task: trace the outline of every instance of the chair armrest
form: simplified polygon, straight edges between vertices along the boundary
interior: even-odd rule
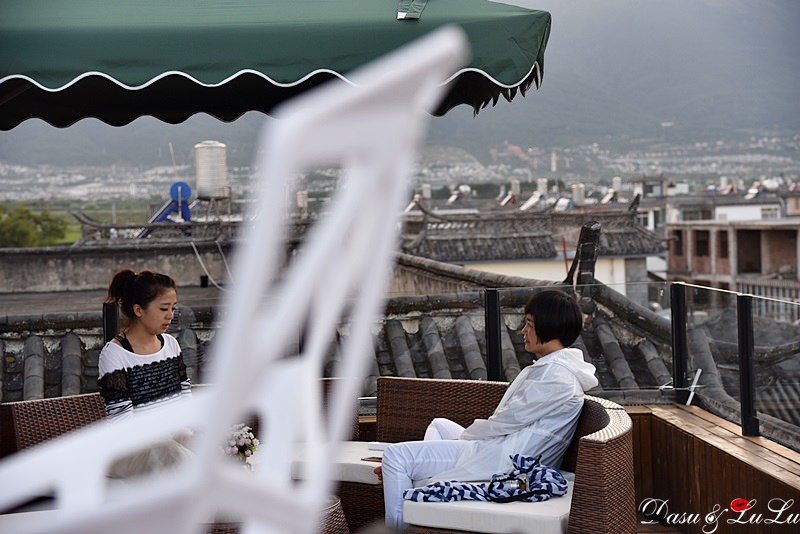
[[[608,401],[602,401],[610,422],[604,428],[580,438],[575,473],[575,483],[569,522],[568,532],[629,533],[634,534],[636,530],[632,430],[632,421],[622,407]]]

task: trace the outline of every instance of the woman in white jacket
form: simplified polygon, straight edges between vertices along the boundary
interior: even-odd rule
[[[535,294],[525,306],[526,322],[523,332],[526,350],[540,356],[534,364],[522,370],[509,387],[493,414],[487,419],[477,419],[466,429],[447,419],[435,419],[428,428],[424,441],[407,442],[390,445],[384,452],[382,465],[374,470],[383,483],[387,525],[394,528],[402,527],[403,490],[413,487],[413,482],[422,480],[465,481],[488,480],[492,474],[511,471],[513,467],[509,457],[517,453],[529,456],[541,456],[541,464],[558,468],[574,433],[583,404],[584,392],[598,385],[593,365],[584,361],[581,350],[570,348],[582,330],[582,315],[575,300],[564,292],[551,290]]]

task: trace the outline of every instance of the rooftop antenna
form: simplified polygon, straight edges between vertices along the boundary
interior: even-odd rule
[[[176,164],[173,147],[171,140],[168,144],[169,146],[169,153],[170,151],[171,160],[173,168],[173,172],[174,172],[177,166]]]

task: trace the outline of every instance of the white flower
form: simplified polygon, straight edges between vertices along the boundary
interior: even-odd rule
[[[244,467],[249,470],[253,470],[250,460],[253,457],[260,442],[255,436],[251,428],[243,424],[238,424],[231,427],[231,434],[223,450],[225,454],[233,456],[240,459],[244,463]]]

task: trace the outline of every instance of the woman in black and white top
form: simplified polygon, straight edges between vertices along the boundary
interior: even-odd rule
[[[164,333],[172,320],[177,303],[177,292],[174,280],[169,276],[145,270],[137,274],[130,270],[122,270],[115,275],[110,285],[107,302],[118,304],[124,317],[122,332],[104,347],[99,358],[99,384],[109,417],[118,420],[153,407],[178,400],[185,395],[190,395],[190,386],[178,341],[171,335]]]
[[[191,395],[190,384],[177,339],[165,332],[173,318],[177,303],[176,283],[170,276],[149,271],[137,273],[127,269],[115,274],[109,288],[107,302],[118,304],[123,315],[122,332],[104,346],[99,357],[99,386],[110,422],[122,420],[137,413],[178,401]],[[172,463],[176,458],[161,460],[164,454],[153,452],[141,458],[129,469],[123,469],[119,476],[146,471]],[[181,456],[184,451],[173,451],[166,456]]]

